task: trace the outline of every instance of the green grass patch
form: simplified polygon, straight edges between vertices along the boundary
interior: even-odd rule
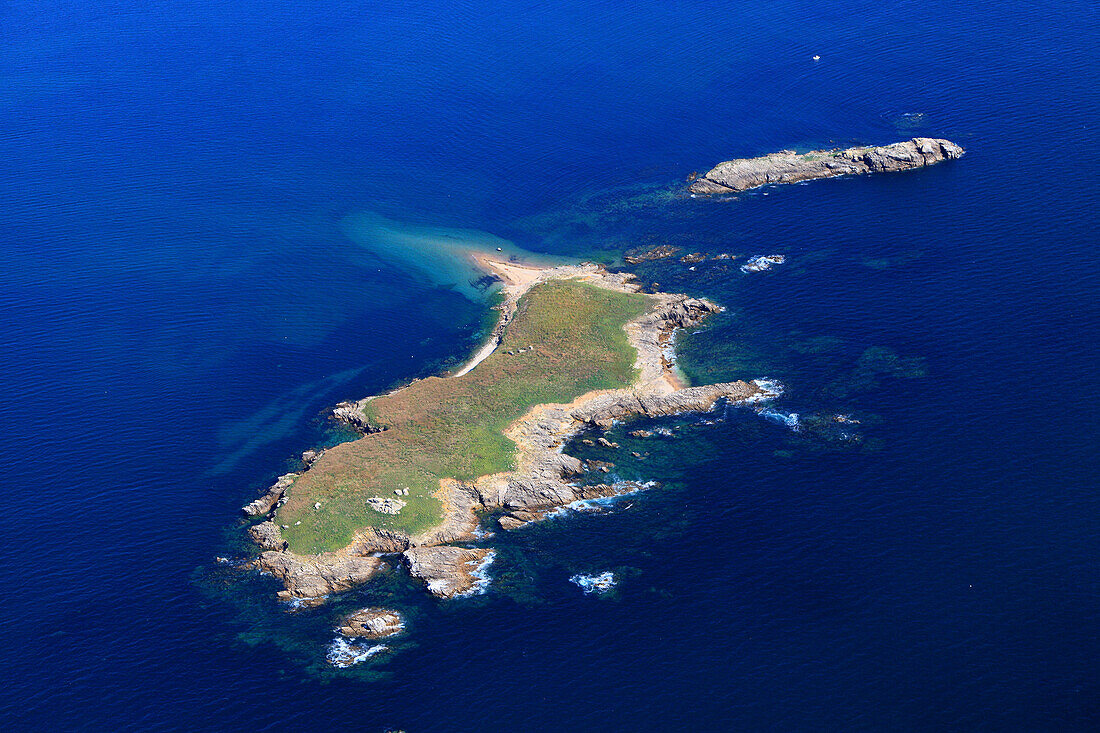
[[[294,552],[309,554],[346,547],[358,527],[377,526],[417,535],[442,521],[441,503],[431,496],[444,478],[471,481],[483,475],[512,469],[516,446],[502,434],[506,427],[537,403],[568,402],[591,390],[627,387],[635,381],[635,354],[622,327],[645,312],[650,306],[647,296],[615,292],[577,281],[554,281],[536,286],[521,300],[497,350],[473,370],[459,378],[426,378],[398,392],[371,400],[364,411],[371,422],[388,429],[330,449],[290,489],[288,502],[278,511],[276,522],[289,527],[282,531]],[[396,498],[393,490],[408,488],[407,504],[397,516],[375,512],[365,503],[368,497]]]

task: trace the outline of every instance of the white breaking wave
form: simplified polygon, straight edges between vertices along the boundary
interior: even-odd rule
[[[379,653],[388,650],[388,646],[382,644],[376,645],[368,645],[355,642],[350,642],[341,637],[336,637],[328,648],[326,659],[329,663],[338,668],[346,668],[362,662]]]
[[[749,258],[740,268],[742,272],[747,273],[764,271],[770,269],[775,265],[783,264],[786,260],[786,256],[779,254],[771,255],[756,255]]]
[[[783,425],[796,432],[800,431],[802,427],[799,414],[797,413],[786,413],[776,410],[764,408],[758,408],[757,412],[763,417]]]
[[[474,585],[466,591],[455,595],[455,597],[466,597],[484,594],[489,586],[491,580],[488,574],[487,570],[496,557],[495,551],[490,550],[479,564],[476,569],[471,572],[471,576],[475,579]]]
[[[799,414],[794,412],[788,413],[758,404],[754,409],[756,413],[767,419],[781,424],[796,432],[801,431],[802,425]],[[781,397],[785,390],[784,385],[777,380],[769,379],[756,379],[752,381],[762,392],[747,399],[746,403],[759,403],[768,401]]]
[[[327,594],[322,596],[306,599],[296,597],[292,597],[284,602],[289,611],[297,611],[306,608],[310,608],[320,602],[325,600],[329,597]]]
[[[758,387],[762,392],[748,398],[745,402],[750,403],[760,402],[766,400],[774,399],[780,396],[784,393],[785,389],[784,385],[777,380],[769,379],[755,379],[751,382]]]
[[[613,505],[623,498],[631,496],[643,490],[652,488],[658,485],[654,480],[642,483],[635,484],[632,489],[611,495],[586,499],[579,499],[561,506],[544,514],[543,519],[550,519],[565,516],[570,512],[587,512],[598,511]],[[621,483],[616,480],[615,484]]]
[[[617,583],[614,575],[611,571],[606,571],[598,574],[577,574],[570,577],[570,581],[579,586],[585,594],[598,593],[603,593],[608,591],[615,587]]]
[[[473,537],[479,540],[491,538],[495,536],[495,532],[487,531],[478,525],[472,532]]]

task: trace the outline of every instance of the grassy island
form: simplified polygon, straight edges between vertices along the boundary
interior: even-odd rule
[[[442,522],[442,505],[433,495],[443,479],[467,480],[512,469],[516,446],[503,434],[506,427],[538,403],[568,402],[592,390],[628,387],[635,381],[636,350],[629,343],[623,326],[650,308],[648,296],[610,290],[575,280],[555,280],[536,285],[521,298],[496,350],[467,374],[451,378],[430,377],[366,403],[364,411],[370,423],[386,430],[328,450],[309,470],[296,479],[275,520],[293,552],[307,555],[348,546],[356,529],[373,525],[416,535]],[[399,501],[407,502],[396,515],[374,510],[366,500],[396,498],[395,490],[403,491]]]

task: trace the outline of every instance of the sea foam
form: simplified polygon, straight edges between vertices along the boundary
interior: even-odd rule
[[[760,272],[771,269],[775,265],[783,264],[786,260],[786,256],[779,254],[771,255],[755,255],[749,258],[739,269],[744,273]]]
[[[632,488],[610,495],[576,500],[563,505],[546,513],[542,519],[551,519],[565,516],[571,512],[583,513],[588,512],[598,512],[609,508],[622,499],[636,494],[641,491],[657,486],[656,481],[648,481],[643,483],[615,481],[613,486],[625,485],[632,486]]]
[[[369,645],[356,642],[350,642],[342,637],[336,637],[330,645],[326,654],[326,659],[329,663],[338,668],[347,668],[360,663],[379,653],[386,651],[390,648],[384,644],[374,645]]]
[[[488,574],[487,570],[494,560],[496,556],[495,551],[490,550],[476,568],[470,574],[475,580],[473,586],[469,589],[461,593],[455,594],[455,597],[467,597],[484,594],[486,592],[491,580]]]
[[[617,582],[614,575],[611,571],[606,571],[598,574],[576,574],[570,577],[570,581],[579,586],[586,595],[594,593],[604,593],[610,590],[616,586]]]
[[[757,413],[767,419],[785,426],[796,432],[800,431],[802,426],[799,414],[794,412],[788,413],[767,408],[757,408]]]

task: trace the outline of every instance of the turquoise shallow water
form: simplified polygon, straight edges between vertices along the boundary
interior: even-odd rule
[[[369,730],[572,729],[900,729],[1091,730],[1097,726],[1096,420],[1096,172],[1096,7],[1085,3],[961,7],[945,3],[717,3],[473,4],[391,7],[339,1],[322,5],[192,2],[167,8],[128,3],[11,2],[4,7],[0,115],[7,164],[0,173],[0,312],[4,317],[0,412],[8,451],[0,657],[10,678],[0,698],[5,727],[18,730],[356,728]],[[614,262],[625,248],[670,243],[688,252],[787,255],[785,265],[753,275],[712,260],[690,269],[675,259],[638,267],[639,278],[720,301],[728,311],[680,341],[683,366],[698,381],[769,376],[787,387],[768,415],[738,409],[663,423],[677,438],[612,436],[644,460],[576,445],[577,454],[615,460],[621,477],[660,481],[663,487],[497,538],[488,592],[460,602],[436,604],[396,572],[324,610],[292,614],[271,600],[272,582],[227,571],[213,559],[245,550],[235,512],[306,448],[342,439],[323,418],[332,405],[459,364],[485,335],[485,304],[435,245],[469,241]],[[787,148],[887,142],[918,134],[949,137],[969,150],[962,161],[917,173],[769,189],[720,203],[679,197],[685,176],[725,158]],[[380,599],[407,610],[411,634],[348,673],[323,663],[335,614]],[[586,595],[568,578],[612,570],[619,583],[608,595]]]

